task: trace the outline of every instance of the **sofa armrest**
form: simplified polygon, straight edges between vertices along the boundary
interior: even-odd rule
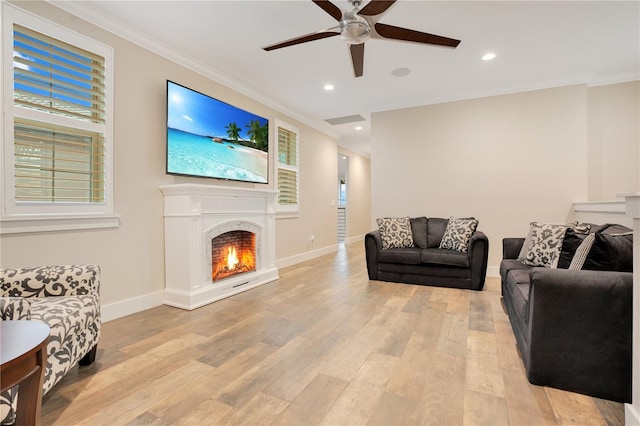
[[[378,255],[382,248],[382,242],[381,235],[378,229],[370,232],[365,235],[365,251],[367,268],[368,272],[368,276],[370,280],[378,280]]]
[[[532,268],[530,272],[530,284],[527,340],[528,348],[523,355],[529,379],[533,384],[543,384],[588,394],[606,399],[630,402],[631,393],[632,317],[632,292],[633,282],[632,273],[624,272],[582,271],[542,268]]]
[[[468,251],[470,257],[469,261],[471,272],[471,284],[470,288],[473,290],[482,290],[484,286],[486,276],[489,247],[489,242],[487,237],[482,231],[476,231],[469,240]]]
[[[515,238],[509,237],[507,238],[503,238],[502,242],[503,246],[503,259],[517,259],[524,243],[525,238]]]
[[[83,295],[92,294],[99,295],[100,269],[95,265],[57,265],[53,266],[26,267],[18,269],[0,269],[0,296],[17,297],[42,297]]]

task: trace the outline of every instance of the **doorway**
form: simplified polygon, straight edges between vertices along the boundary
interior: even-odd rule
[[[338,177],[337,181],[338,183],[337,223],[338,223],[337,230],[337,239],[338,243],[344,243],[347,237],[347,209],[348,187],[348,171],[349,157],[338,152]]]

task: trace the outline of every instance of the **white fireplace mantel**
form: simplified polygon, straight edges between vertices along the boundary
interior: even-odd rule
[[[165,273],[166,287],[163,294],[163,304],[190,310],[272,281],[278,279],[278,271],[275,265],[275,207],[277,191],[196,184],[174,184],[160,187],[164,197],[165,249]],[[256,270],[213,282],[211,278],[211,261],[210,236],[215,234],[218,229],[222,230],[235,229],[246,229],[258,234],[256,251],[258,255]]]

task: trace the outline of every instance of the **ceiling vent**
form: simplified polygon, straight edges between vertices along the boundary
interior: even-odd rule
[[[366,121],[362,116],[358,115],[351,115],[353,116],[336,117],[338,118],[326,119],[325,121],[332,125],[335,125],[351,123],[355,122]]]

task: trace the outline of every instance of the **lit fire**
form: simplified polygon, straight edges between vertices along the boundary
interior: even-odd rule
[[[228,246],[223,249],[224,255],[217,264],[212,264],[212,279],[214,280],[228,277],[237,273],[255,271],[256,265],[255,255],[253,251],[240,248],[239,250],[236,246]]]
[[[237,252],[235,246],[234,247],[230,247],[228,248],[227,257],[227,264],[226,266],[229,271],[235,270],[240,262],[237,256]]]

